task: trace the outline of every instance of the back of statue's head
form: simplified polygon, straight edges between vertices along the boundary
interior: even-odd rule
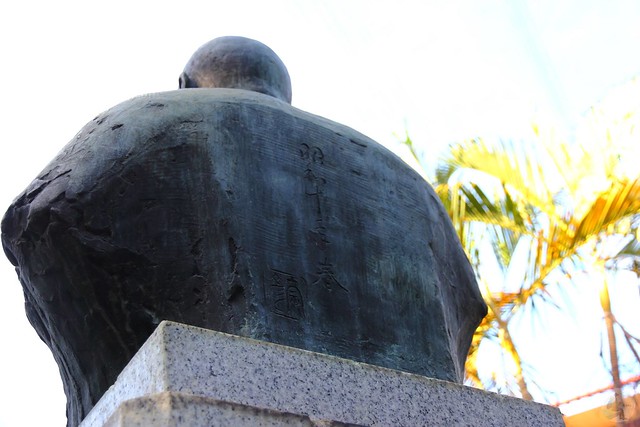
[[[292,92],[289,74],[284,64],[276,54],[267,46],[257,41],[248,38],[231,36],[213,39],[199,48],[189,60],[179,80],[180,88],[230,88],[250,90],[272,96],[286,102],[291,103]]]

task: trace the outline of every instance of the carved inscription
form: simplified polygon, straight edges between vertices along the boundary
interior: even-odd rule
[[[322,150],[318,147],[304,143],[300,145],[300,155],[304,162],[305,168],[303,176],[304,180],[304,187],[305,195],[312,200],[314,207],[315,215],[313,228],[309,230],[308,235],[309,239],[320,251],[320,256],[316,264],[315,278],[312,280],[313,285],[321,285],[330,292],[339,289],[345,292],[350,292],[337,278],[334,270],[334,266],[331,260],[330,241],[327,234],[327,229],[325,223],[325,189],[327,184],[327,180],[323,175],[325,156]]]
[[[270,294],[272,299],[272,311],[276,315],[290,319],[297,320],[304,318],[304,303],[301,290],[306,284],[303,278],[298,278],[288,273],[279,270],[271,269],[271,282],[270,284],[271,290]]]
[[[331,291],[337,287],[338,287],[347,292],[349,292],[336,278],[334,272],[332,264],[328,262],[327,258],[326,258],[318,264],[318,268],[316,274],[317,280],[312,284],[316,285],[321,283],[326,289]]]

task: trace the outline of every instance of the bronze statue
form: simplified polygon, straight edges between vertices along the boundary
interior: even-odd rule
[[[217,39],[202,47],[190,60],[179,82],[184,89],[137,97],[111,108],[88,123],[12,204],[2,222],[2,244],[24,287],[27,317],[52,351],[60,369],[68,400],[68,425],[77,426],[158,324],[166,319],[452,381],[461,382],[470,339],[486,310],[470,266],[443,207],[429,185],[391,152],[353,129],[291,107],[291,86],[285,66],[269,48],[253,40],[234,37]]]

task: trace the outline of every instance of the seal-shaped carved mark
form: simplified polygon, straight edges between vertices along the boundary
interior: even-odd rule
[[[306,286],[306,281],[302,278],[298,278],[288,273],[279,270],[271,269],[272,274],[270,286],[271,290],[271,300],[272,298],[271,310],[274,314],[283,317],[294,320],[299,320],[304,318],[304,302],[300,288]]]

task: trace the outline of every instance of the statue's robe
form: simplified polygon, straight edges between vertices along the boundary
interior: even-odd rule
[[[387,149],[350,128],[304,112],[271,97],[243,90],[221,89],[190,89],[140,96],[100,114],[79,133],[11,205],[2,222],[2,241],[6,254],[16,266],[25,293],[27,317],[52,351],[60,368],[68,401],[69,425],[77,425],[107,389],[159,322],[166,319],[328,354],[460,383],[472,334],[486,311],[470,266],[445,211],[434,191],[421,177]]]

